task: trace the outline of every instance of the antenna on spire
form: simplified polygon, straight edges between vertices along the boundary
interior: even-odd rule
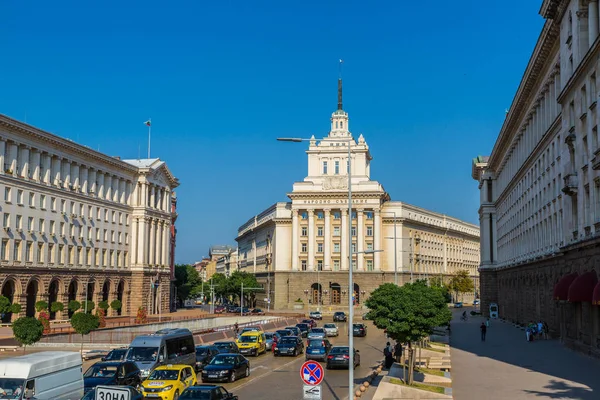
[[[341,58],[339,61],[339,67],[338,86],[338,110],[342,110],[342,67],[343,61]]]

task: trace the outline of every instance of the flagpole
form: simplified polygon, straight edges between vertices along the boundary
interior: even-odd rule
[[[151,140],[151,119],[147,120],[150,122],[148,125],[149,130],[148,135],[148,159],[150,159]]]

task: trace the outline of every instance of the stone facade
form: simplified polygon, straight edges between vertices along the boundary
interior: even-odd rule
[[[96,302],[122,300],[122,314],[135,314],[140,306],[146,306],[150,313],[168,312],[171,275],[174,215],[172,211],[178,181],[171,173],[164,162],[158,159],[128,160],[108,156],[0,114],[0,209],[3,228],[0,232],[0,284],[2,294],[22,306],[21,315],[35,315],[35,302],[41,300],[62,302],[66,308],[68,301],[87,299]],[[166,308],[160,308],[159,303],[166,303]]]
[[[487,314],[490,302],[498,302],[500,316],[521,323],[544,320],[548,323],[553,334],[561,337],[567,344],[598,354],[600,339],[598,331],[600,308],[588,302],[564,303],[553,298],[554,288],[563,276],[570,273],[593,272],[595,277],[600,270],[597,248],[600,235],[600,150],[597,75],[600,71],[599,9],[597,1],[543,0],[540,12],[546,21],[514,99],[490,156],[473,159],[472,177],[479,182],[480,194],[482,310]]]

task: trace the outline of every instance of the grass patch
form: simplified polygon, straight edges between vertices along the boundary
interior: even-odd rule
[[[405,384],[402,380],[394,378],[390,378],[390,383],[411,387],[439,394],[445,394],[445,389],[442,387],[433,386],[415,382],[413,385],[409,385]]]
[[[415,368],[415,371],[427,374],[434,375],[442,377],[445,377],[444,371],[432,369],[420,367],[416,367],[418,368]]]
[[[423,348],[430,351],[432,351],[440,353],[445,353],[446,351],[442,349],[436,348],[432,346],[428,346]]]

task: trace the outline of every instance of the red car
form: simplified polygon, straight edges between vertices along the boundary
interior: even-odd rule
[[[316,321],[315,321],[311,319],[305,319],[301,321],[303,322],[301,323],[305,323],[307,324],[312,328],[316,327],[317,325]]]
[[[218,306],[214,308],[214,313],[217,314],[221,314],[225,312],[226,310],[227,309],[223,306]]]

